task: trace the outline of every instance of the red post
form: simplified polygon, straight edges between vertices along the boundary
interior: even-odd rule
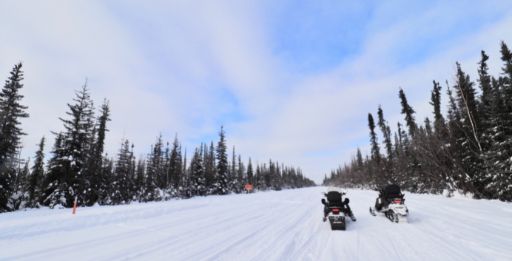
[[[76,214],[77,202],[77,198],[76,196],[73,204],[73,209],[72,214],[75,215]]]

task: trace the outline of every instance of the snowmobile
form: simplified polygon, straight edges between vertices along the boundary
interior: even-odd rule
[[[335,190],[330,190],[323,195],[328,199],[322,198],[321,201],[324,206],[324,216],[323,220],[324,222],[328,219],[330,223],[331,230],[346,230],[346,225],[347,217],[350,217],[352,221],[357,221],[353,214],[348,205],[349,201],[348,197],[342,200],[342,196],[346,194]]]
[[[370,211],[371,215],[376,216],[377,212],[381,213],[391,221],[396,223],[407,222],[407,217],[409,212],[405,204],[404,194],[402,194],[399,185],[389,185],[379,191],[379,196],[376,200],[374,207],[370,207]]]

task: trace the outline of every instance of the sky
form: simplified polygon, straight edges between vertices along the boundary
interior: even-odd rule
[[[53,131],[63,130],[59,117],[66,117],[67,104],[86,81],[98,109],[105,98],[111,106],[111,120],[105,150],[114,157],[125,137],[133,142],[137,156],[145,156],[159,135],[169,142],[177,136],[189,153],[202,142],[217,141],[220,126],[224,126],[229,147],[235,146],[245,161],[266,162],[271,158],[284,164],[300,167],[306,176],[320,184],[324,175],[352,158],[358,147],[367,152],[369,143],[367,113],[375,114],[380,104],[393,131],[397,122],[401,120],[398,88],[403,88],[419,122],[432,113],[429,103],[432,80],[454,82],[455,61],[475,79],[481,49],[490,55],[489,69],[495,76],[500,72],[499,47],[501,40],[512,45],[512,1],[327,1],[274,0],[216,1],[148,1],[50,0],[46,1],[0,0],[0,79],[6,79],[15,63],[23,62],[25,77],[22,93],[31,118],[22,120],[22,129],[28,134],[22,138],[24,157],[32,157],[42,136],[48,139],[46,149],[48,153],[54,141]]]

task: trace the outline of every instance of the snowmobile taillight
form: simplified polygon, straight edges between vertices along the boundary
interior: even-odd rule
[[[397,204],[401,204],[402,200],[400,199],[394,199],[393,203]]]
[[[339,214],[340,210],[339,208],[333,208],[332,210],[333,214]]]

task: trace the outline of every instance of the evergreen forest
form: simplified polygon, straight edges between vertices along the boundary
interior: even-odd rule
[[[75,97],[67,106],[67,114],[60,118],[63,128],[59,131],[53,130],[53,137],[42,137],[32,160],[21,158],[22,144],[21,139],[25,135],[20,122],[23,118],[28,118],[27,107],[23,102],[23,80],[24,74],[21,63],[14,66],[0,93],[0,212],[14,211],[19,209],[41,207],[72,207],[76,199],[78,206],[111,205],[167,200],[175,198],[189,198],[195,196],[220,195],[244,192],[244,185],[249,183],[257,190],[276,190],[309,186],[315,185],[313,181],[305,177],[299,168],[286,166],[272,159],[264,163],[243,162],[241,155],[236,153],[234,146],[229,154],[224,128],[219,129],[219,141],[201,144],[188,155],[177,137],[171,143],[164,141],[161,135],[157,137],[148,154],[137,159],[134,155],[134,144],[127,139],[123,140],[116,155],[110,156],[104,151],[111,109],[108,100],[104,100],[99,108],[95,107],[87,83],[75,92]],[[52,145],[50,155],[45,155],[44,150],[47,145]]]
[[[398,94],[404,121],[396,123],[396,130],[392,134],[390,124],[385,120],[382,106],[378,106],[376,117],[372,113],[368,113],[368,122],[370,142],[369,155],[363,155],[359,148],[351,161],[325,175],[324,185],[338,185],[350,187],[367,187],[378,189],[387,184],[396,183],[406,190],[419,193],[440,193],[447,192],[450,196],[455,190],[471,194],[474,198],[497,199],[512,202],[512,54],[506,43],[501,42],[501,70],[499,75],[490,75],[488,65],[489,57],[485,51],[481,51],[481,58],[478,64],[478,79],[473,79],[465,72],[460,64],[456,63],[455,83],[451,84],[433,81],[430,100],[433,115],[422,120],[415,119],[415,111],[409,103],[404,91],[400,89]],[[446,94],[448,106],[446,116],[442,112],[441,98],[443,90]]]

